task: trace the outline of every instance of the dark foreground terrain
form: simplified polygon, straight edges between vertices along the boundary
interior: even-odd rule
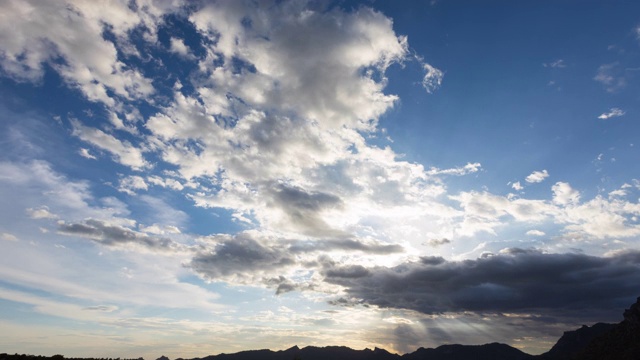
[[[244,351],[239,353],[214,355],[190,360],[640,360],[640,297],[637,302],[624,312],[624,320],[617,324],[598,323],[590,327],[585,326],[573,331],[567,331],[548,352],[537,356],[531,355],[505,344],[494,343],[474,346],[466,345],[445,345],[435,348],[420,348],[414,352],[402,355],[392,354],[383,349],[372,349],[356,350],[346,347],[316,347],[310,346],[302,348],[295,346],[289,349],[280,351],[262,350]],[[1,353],[0,360],[65,360],[61,354],[50,357]],[[86,359],[68,358],[66,360],[135,360],[133,359],[112,359],[98,358]],[[163,356],[157,360],[170,360]]]

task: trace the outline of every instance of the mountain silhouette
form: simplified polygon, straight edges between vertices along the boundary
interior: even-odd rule
[[[537,357],[523,352],[506,344],[494,343],[490,344],[480,345],[443,345],[434,349],[430,348],[429,349],[421,348],[412,353],[403,355],[401,360],[494,360],[532,360]]]
[[[575,360],[636,360],[640,359],[640,296],[636,302],[628,309],[623,314],[624,320],[615,326],[609,331],[591,341],[578,355],[573,358]]]
[[[443,345],[437,348],[421,348],[412,353],[401,355],[393,354],[383,349],[376,348],[372,349],[356,350],[346,347],[331,346],[325,347],[318,347],[310,346],[302,348],[295,346],[289,349],[281,351],[261,350],[238,352],[240,353],[214,355],[191,360],[292,360],[296,359],[305,360],[383,360],[465,360],[469,359],[478,360],[533,360],[535,357],[505,344],[493,343],[482,345]]]
[[[545,360],[559,360],[570,359],[582,351],[596,338],[612,330],[616,325],[614,324],[602,323],[598,323],[590,327],[585,325],[579,329],[572,331],[566,331],[553,347],[547,352],[541,355],[540,357]]]

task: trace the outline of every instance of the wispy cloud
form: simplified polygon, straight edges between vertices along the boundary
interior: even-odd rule
[[[602,113],[602,114],[598,116],[598,119],[606,120],[611,118],[620,117],[626,114],[625,113],[622,109],[617,108],[613,107],[615,108],[611,108],[608,112]]]
[[[427,63],[424,63],[423,66],[425,73],[424,77],[422,81],[422,85],[428,93],[432,93],[440,87],[442,83],[444,77],[444,73],[440,70]]]
[[[594,80],[602,84],[607,91],[612,93],[620,90],[626,86],[626,80],[622,73],[621,75],[620,64],[617,62],[608,64],[604,64],[599,67],[595,76]]]
[[[543,63],[544,68],[545,67],[556,68],[563,68],[567,67],[567,66],[563,59],[558,59],[548,63]]]

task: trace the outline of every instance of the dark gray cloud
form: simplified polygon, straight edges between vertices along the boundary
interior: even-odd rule
[[[342,208],[343,202],[338,196],[324,192],[308,191],[300,187],[282,184],[278,184],[269,189],[269,193],[271,200],[269,205],[283,211],[288,218],[287,225],[298,230],[307,235],[324,237],[331,236],[348,236],[348,234],[338,230],[334,229],[325,222],[322,217],[323,212],[331,209]]]
[[[232,276],[243,278],[250,278],[253,274],[266,273],[271,273],[281,268],[295,263],[295,258],[287,253],[286,249],[265,244],[246,233],[242,233],[234,237],[228,236],[222,236],[214,240],[217,242],[213,248],[201,250],[192,259],[189,265],[195,272],[211,280],[220,279]]]
[[[127,244],[136,244],[151,250],[162,251],[177,251],[183,246],[168,238],[153,237],[118,225],[113,225],[103,221],[93,219],[89,219],[81,223],[62,223],[58,225],[58,233],[68,235],[78,236],[90,239],[101,244],[108,246],[115,246]]]
[[[295,283],[281,276],[273,276],[281,273],[284,268],[294,265],[310,269],[326,269],[333,274],[352,272],[351,276],[355,276],[358,272],[353,268],[338,268],[335,263],[328,254],[337,251],[356,251],[377,254],[386,254],[402,251],[401,246],[381,244],[376,242],[362,242],[353,239],[305,240],[271,239],[249,232],[232,235],[220,235],[209,238],[210,243],[206,243],[199,247],[196,254],[188,265],[194,272],[210,280],[219,280],[231,278],[258,281],[270,287],[275,288],[278,294],[296,290],[307,290],[313,285]]]
[[[344,286],[347,293],[359,302],[390,308],[410,309],[429,314],[470,311],[477,312],[536,312],[563,315],[573,312],[621,308],[640,294],[640,252],[629,252],[609,257],[598,257],[581,254],[545,254],[532,250],[522,251],[514,250],[506,254],[457,262],[447,261],[441,258],[423,258],[419,261],[402,264],[393,268],[377,267],[358,271],[337,266],[335,270],[324,270],[325,281]]]
[[[426,242],[426,244],[430,246],[435,247],[451,243],[451,240],[450,240],[446,238],[441,238],[443,239],[431,239]]]
[[[290,250],[294,252],[303,252],[326,251],[338,250],[351,251],[360,251],[373,254],[385,254],[398,253],[403,251],[403,247],[396,244],[384,244],[376,242],[364,242],[352,239],[328,239],[326,240],[304,241],[294,241],[290,247]]]

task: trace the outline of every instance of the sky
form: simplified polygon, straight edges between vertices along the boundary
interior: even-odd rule
[[[600,321],[620,322],[622,311],[640,295],[640,139],[640,3],[636,1],[296,1],[183,1],[175,0],[87,1],[1,0],[0,7],[0,350],[11,353],[104,357],[187,358],[249,349],[341,345],[357,349],[380,347],[400,354],[447,343],[480,344],[499,341],[533,354],[547,351],[565,331]]]

